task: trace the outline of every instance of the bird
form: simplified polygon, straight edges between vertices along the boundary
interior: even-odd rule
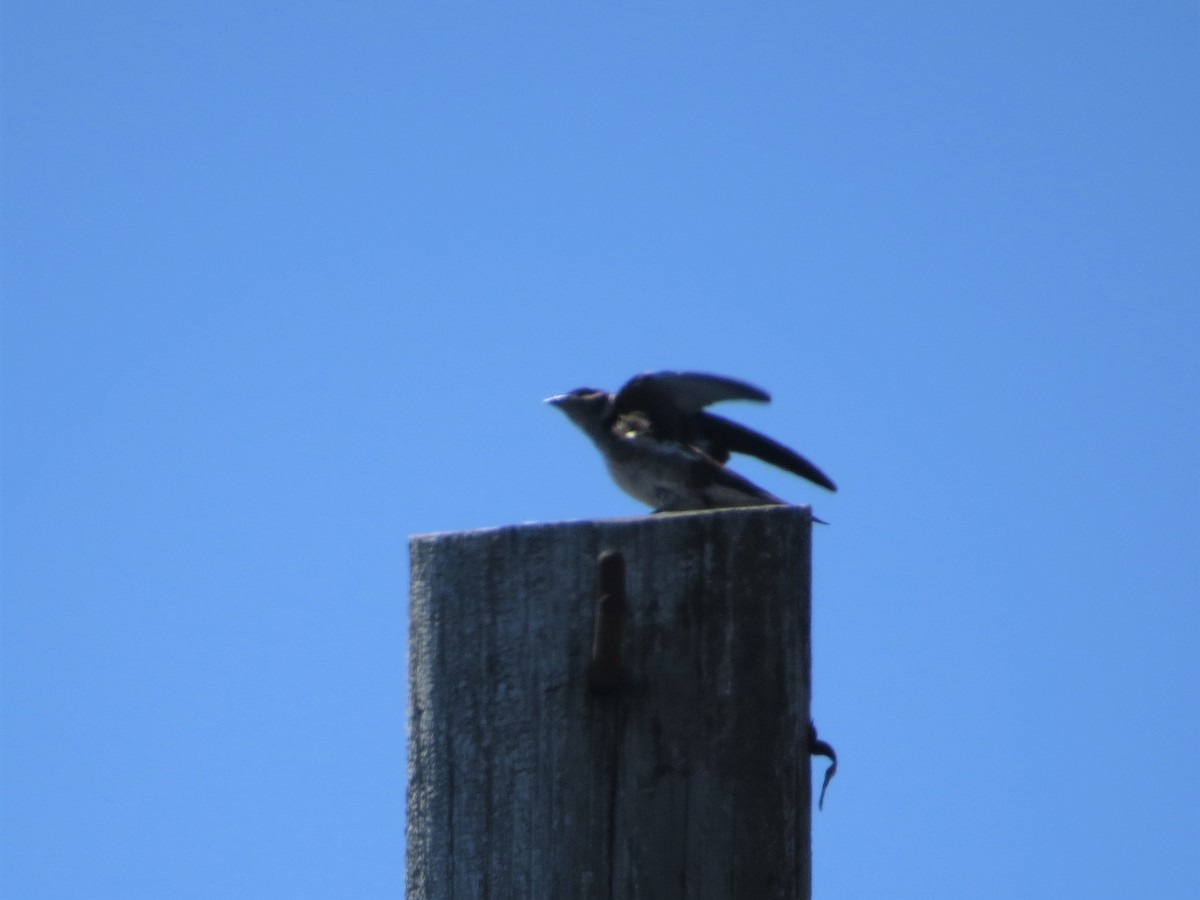
[[[658,513],[768,505],[786,505],[784,501],[726,467],[731,452],[751,455],[806,479],[830,491],[838,490],[833,481],[805,457],[769,438],[735,422],[704,410],[713,403],[730,400],[769,402],[768,392],[737,379],[699,372],[659,371],[637,374],[615,393],[584,387],[547,398],[545,402],[561,410],[598,448],[614,481],[622,490]]]

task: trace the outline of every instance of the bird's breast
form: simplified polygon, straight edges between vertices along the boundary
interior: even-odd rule
[[[612,478],[623,491],[644,503],[656,508],[673,506],[690,491],[691,470],[697,461],[682,448],[675,448],[649,437],[626,439],[605,455],[606,464]]]

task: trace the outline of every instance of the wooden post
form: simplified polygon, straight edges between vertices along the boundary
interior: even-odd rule
[[[780,506],[504,528],[412,537],[407,898],[614,898],[755,900],[810,897],[810,509]],[[621,683],[603,696],[588,688],[597,595],[597,559],[604,550],[617,550],[626,560],[628,606],[621,638]]]

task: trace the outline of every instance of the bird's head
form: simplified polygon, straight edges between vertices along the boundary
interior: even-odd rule
[[[602,427],[602,423],[610,402],[610,396],[606,391],[590,388],[578,388],[567,393],[549,397],[545,402],[558,408],[579,427],[590,433]]]

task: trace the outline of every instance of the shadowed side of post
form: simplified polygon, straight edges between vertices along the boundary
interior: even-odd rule
[[[808,898],[810,881],[809,650],[810,512],[803,507],[765,507],[605,521],[534,525],[412,538],[407,897],[414,898],[557,897],[612,898]],[[597,634],[597,563],[603,551],[617,551],[626,565],[623,626],[619,631],[619,677],[606,677],[602,694],[589,676]]]

